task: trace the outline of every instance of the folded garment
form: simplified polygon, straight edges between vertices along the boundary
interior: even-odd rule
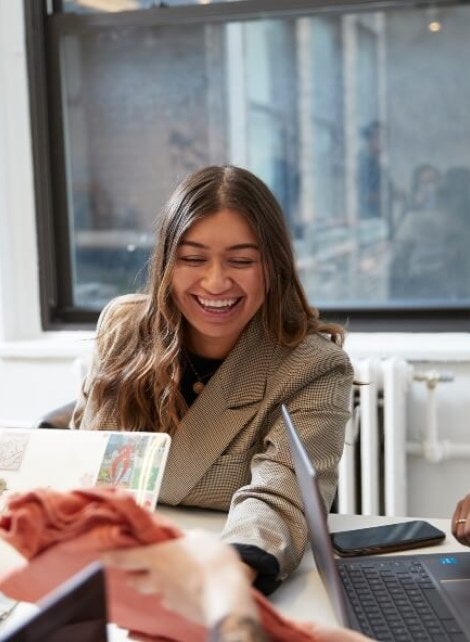
[[[17,600],[35,602],[91,562],[99,559],[101,552],[106,550],[152,544],[182,536],[181,530],[171,522],[157,513],[151,513],[136,504],[131,495],[122,490],[110,487],[62,492],[46,489],[40,489],[12,497],[5,512],[0,518],[0,536],[29,560],[28,564],[0,579],[0,591]],[[169,642],[204,642],[207,638],[207,629],[164,608],[158,596],[140,594],[127,583],[125,572],[111,568],[106,570],[109,619],[119,626],[142,634],[153,640],[165,640]],[[274,642],[311,642],[315,639],[306,627],[284,618],[257,590],[252,589],[264,627]]]

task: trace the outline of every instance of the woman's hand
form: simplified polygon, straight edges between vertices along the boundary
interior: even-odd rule
[[[167,608],[212,629],[212,640],[219,642],[237,639],[248,640],[252,642],[262,642],[267,639],[260,625],[257,609],[251,595],[251,569],[241,562],[233,548],[221,542],[215,534],[201,531],[188,531],[184,537],[152,545],[111,551],[102,555],[102,563],[127,571],[129,583],[137,590],[146,594],[157,594]],[[359,633],[342,628],[332,628],[317,624],[308,624],[316,642],[368,642],[368,638]],[[233,637],[237,630],[237,638]]]
[[[122,569],[127,572],[129,583],[138,591],[148,594],[154,593],[160,596],[165,607],[196,622],[211,626],[229,613],[258,620],[257,608],[251,598],[250,583],[247,571],[232,547],[225,545],[215,534],[199,531],[188,531],[184,537],[161,543],[128,549],[120,549],[105,553],[101,558],[104,564]]]
[[[451,526],[454,537],[461,543],[470,547],[470,492],[463,499],[459,501],[452,517],[452,522]]]

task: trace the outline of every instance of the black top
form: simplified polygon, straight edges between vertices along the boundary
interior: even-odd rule
[[[198,396],[193,389],[193,385],[200,380],[205,386],[216,371],[223,362],[223,359],[211,359],[200,356],[188,351],[183,351],[182,356],[182,366],[183,370],[180,390],[188,406],[191,406]]]

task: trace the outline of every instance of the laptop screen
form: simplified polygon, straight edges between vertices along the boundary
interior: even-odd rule
[[[100,564],[93,563],[75,575],[52,592],[38,603],[39,611],[27,616],[20,620],[5,623],[0,631],[0,642],[107,642],[107,619],[104,572]]]
[[[313,554],[317,568],[331,602],[339,623],[348,627],[348,618],[343,591],[336,566],[322,500],[320,494],[313,465],[300,439],[286,406],[282,404],[281,409],[288,436],[289,443],[300,494],[304,507],[304,511]]]

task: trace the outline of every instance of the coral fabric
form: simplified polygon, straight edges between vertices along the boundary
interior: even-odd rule
[[[151,513],[137,505],[131,495],[115,488],[93,488],[95,489],[60,492],[49,489],[40,489],[12,497],[5,512],[0,518],[0,536],[29,560],[28,564],[0,579],[0,590],[14,599],[36,602],[83,567],[99,558],[101,552],[110,549],[152,544],[181,536],[182,532],[171,522],[157,513]],[[116,569],[106,569],[109,620],[124,628],[144,634],[146,640],[173,642],[203,642],[208,638],[205,628],[167,610],[156,596],[140,594],[127,584],[124,571]],[[306,626],[295,623],[285,618],[254,588],[253,595],[257,603],[263,625],[274,642],[313,642],[314,638]]]

